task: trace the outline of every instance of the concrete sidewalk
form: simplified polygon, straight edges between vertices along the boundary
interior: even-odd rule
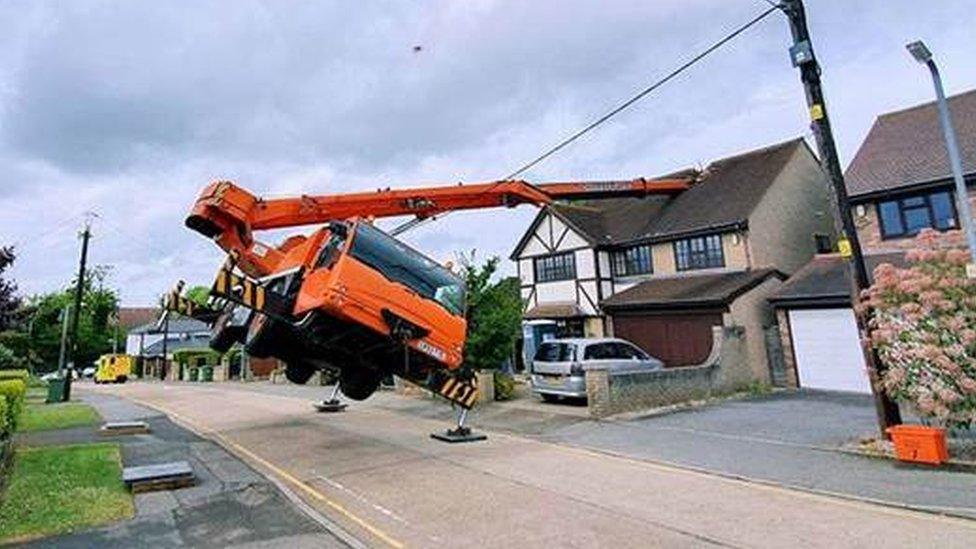
[[[130,520],[73,534],[33,541],[30,546],[66,548],[115,547],[344,547],[350,546],[298,509],[278,488],[239,459],[212,442],[201,438],[174,424],[162,414],[110,395],[85,393],[76,395],[96,408],[106,421],[146,421],[151,427],[151,434],[108,437],[98,435],[93,427],[87,427],[31,433],[18,439],[18,445],[31,446],[93,442],[117,442],[121,444],[123,465],[132,466],[179,460],[189,460],[197,477],[196,486],[175,490],[135,494],[136,516]]]
[[[536,547],[573,546],[641,547],[653,546],[682,547],[712,545],[751,547],[809,546],[814,547],[861,546],[911,547],[922,544],[944,547],[969,547],[976,536],[976,522],[906,511],[740,481],[559,444],[490,430],[488,442],[453,447],[430,440],[428,433],[446,426],[438,412],[434,420],[397,411],[399,401],[413,407],[418,402],[386,394],[353,406],[342,414],[325,415],[312,412],[310,395],[321,396],[324,390],[300,394],[263,386],[137,383],[94,389],[120,394],[156,407],[219,440],[265,472],[289,483],[307,502],[373,546]],[[562,429],[572,429],[589,422],[576,421]]]

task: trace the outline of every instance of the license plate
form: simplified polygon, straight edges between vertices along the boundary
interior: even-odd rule
[[[546,376],[541,378],[542,384],[548,386],[560,386],[564,385],[565,381],[565,376]]]

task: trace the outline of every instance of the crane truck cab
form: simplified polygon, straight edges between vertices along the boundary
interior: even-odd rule
[[[461,365],[466,328],[465,313],[465,287],[463,281],[447,268],[392,237],[362,218],[332,222],[309,238],[287,245],[281,270],[256,280],[267,293],[285,302],[276,313],[256,311],[247,322],[243,340],[246,353],[260,358],[273,357],[286,363],[286,377],[294,383],[305,383],[317,370],[329,368],[339,370],[341,391],[351,398],[361,400],[374,393],[383,378],[391,374],[422,383],[434,369],[457,370]],[[214,325],[239,326],[230,317],[242,318],[236,304],[232,304],[225,320]]]

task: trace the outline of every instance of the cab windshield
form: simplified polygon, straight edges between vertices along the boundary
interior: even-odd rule
[[[465,288],[463,282],[447,269],[371,225],[359,222],[350,252],[351,256],[380,272],[389,279],[401,283],[426,298],[434,300],[455,315],[462,315],[464,311]]]

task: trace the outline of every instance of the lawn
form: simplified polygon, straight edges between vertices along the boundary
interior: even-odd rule
[[[67,403],[51,404],[29,403],[21,415],[18,426],[18,431],[22,432],[58,429],[96,424],[101,421],[99,414],[91,406],[81,403],[69,402]]]
[[[131,517],[134,512],[132,498],[121,480],[120,450],[117,444],[102,443],[81,445],[16,450],[12,469],[0,507],[0,543],[72,531],[80,528]]]

